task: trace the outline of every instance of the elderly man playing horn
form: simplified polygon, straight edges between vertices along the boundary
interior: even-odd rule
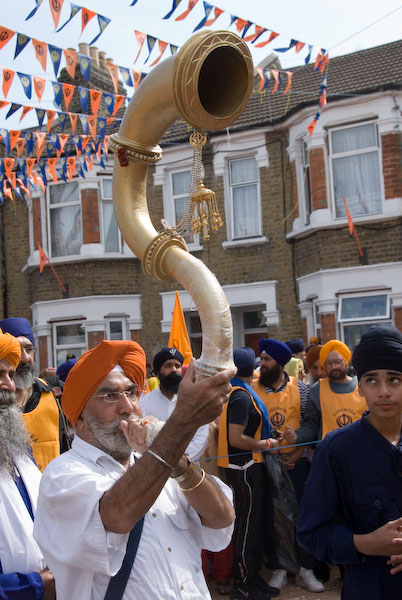
[[[0,597],[21,600],[50,600],[55,598],[54,582],[52,574],[45,566],[41,552],[33,537],[33,522],[41,474],[33,462],[27,446],[27,434],[20,409],[17,405],[14,378],[15,371],[20,361],[21,351],[19,342],[14,336],[0,331]]]
[[[234,515],[229,488],[207,474],[182,454],[198,427],[213,420],[221,413],[235,368],[231,367],[209,378],[196,381],[194,364],[190,365],[180,387],[176,409],[149,447],[147,438],[154,418],[142,419],[138,401],[145,379],[145,355],[140,345],[130,341],[103,341],[95,348],[82,355],[70,372],[65,384],[62,402],[64,412],[76,430],[71,450],[52,461],[43,474],[34,534],[55,576],[58,600],[105,598],[147,600],[154,598],[179,598],[204,599],[210,597],[201,569],[201,548],[219,551],[227,546],[231,538]]]

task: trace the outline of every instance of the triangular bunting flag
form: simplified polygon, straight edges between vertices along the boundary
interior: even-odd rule
[[[114,105],[115,101],[114,100],[115,96],[112,94],[107,92],[103,92],[103,97],[106,108],[108,112],[112,115],[113,113]]]
[[[134,86],[134,90],[136,90],[142,79],[142,75],[141,72],[133,69],[132,71]]]
[[[82,7],[81,12],[81,27],[82,25],[81,33],[82,33],[89,22],[97,13],[88,9],[84,7]]]
[[[291,71],[286,71],[287,76],[288,78],[286,88],[285,88],[283,93],[286,94],[288,93],[291,87],[292,80],[293,74]]]
[[[28,20],[34,16],[41,5],[43,1],[44,0],[35,0],[36,4],[35,8],[32,10],[26,18],[25,20]]]
[[[32,95],[32,79],[31,75],[28,75],[23,73],[17,72],[24,90],[24,92],[28,99],[31,99]]]
[[[45,145],[46,139],[46,132],[39,132],[35,131],[34,134],[36,136],[37,154],[37,161],[39,161],[43,151]]]
[[[42,41],[32,38],[32,43],[34,48],[35,54],[36,57],[42,68],[44,72],[46,72],[47,56],[47,52],[48,44]]]
[[[83,7],[74,4],[70,2],[70,6],[71,10],[70,16],[66,22],[58,29],[57,28],[57,32],[60,32],[72,19],[81,9]]]
[[[118,92],[118,66],[115,65],[111,62],[107,62],[107,64],[106,65],[113,82],[114,88],[116,95]]]
[[[65,111],[68,112],[69,106],[74,94],[75,86],[71,84],[63,83],[62,86],[62,91],[65,104]]]
[[[46,263],[49,263],[48,257],[47,256],[43,250],[40,244],[38,242],[39,258],[39,270],[41,275],[42,273]]]
[[[50,175],[54,182],[57,183],[57,175],[55,170],[57,159],[58,158],[48,158],[48,166]]]
[[[0,49],[2,49],[11,39],[15,34],[15,31],[13,31],[3,26],[0,26]]]
[[[43,122],[45,115],[45,111],[42,109],[36,108],[35,110],[37,114],[38,123],[39,127],[42,127]]]
[[[146,34],[136,30],[134,30],[135,36],[138,43],[140,47],[136,57],[134,61],[134,65],[135,64],[141,52],[144,42],[146,38]]]
[[[82,109],[84,113],[88,113],[88,104],[89,92],[88,88],[82,87],[83,86],[78,86],[78,90]]]
[[[255,45],[256,48],[260,48],[264,47],[276,38],[279,34],[273,31],[271,31],[271,32],[268,39],[267,40]]]
[[[79,117],[81,124],[83,132],[86,135],[88,135],[88,116],[83,114],[79,114]]]
[[[31,175],[36,159],[34,158],[26,158],[25,162],[26,166],[26,175],[28,179]]]
[[[80,70],[83,77],[88,81],[89,81],[90,77],[90,73],[91,61],[89,57],[79,54],[78,57],[79,58]]]
[[[9,130],[10,140],[10,148],[12,149],[15,147],[16,143],[20,137],[21,133],[21,131],[19,130]]]
[[[160,54],[157,58],[151,65],[151,67],[152,67],[158,63],[162,56],[168,45],[168,42],[165,42],[158,39],[158,43],[160,52]]]
[[[268,29],[255,25],[255,32],[243,38],[245,42],[248,42],[253,43]]]
[[[288,47],[280,48],[275,48],[274,50],[277,52],[282,52],[282,53],[287,51],[294,47],[298,44],[298,40],[292,39],[291,40]]]
[[[40,102],[44,92],[46,83],[46,79],[36,76],[35,75],[33,79],[34,85],[34,89],[37,96],[39,102]]]
[[[70,136],[70,134],[59,134],[58,138],[59,136],[60,151],[63,152],[64,150],[65,145]]]
[[[165,20],[170,18],[177,7],[180,4],[181,0],[173,0],[172,8],[171,9],[163,18]]]
[[[9,101],[1,100],[0,101],[0,110],[10,104],[10,102]]]
[[[17,33],[16,47],[15,50],[14,59],[18,56],[25,47],[31,40],[31,38],[23,34],[19,33]]]
[[[53,65],[55,76],[57,79],[61,60],[62,56],[62,49],[52,45],[48,44],[48,46],[51,58]]]
[[[82,136],[82,140],[81,144],[82,148],[82,151],[84,151],[87,145],[90,140],[90,136],[88,135],[84,135],[86,136]]]
[[[205,23],[205,27],[210,27],[218,18],[221,14],[225,12],[224,10],[217,7],[214,7],[214,17],[210,19]]]
[[[177,21],[184,20],[188,15],[194,7],[197,4],[198,0],[189,0],[188,5],[188,7],[186,11],[177,17],[176,17],[175,21]]]
[[[98,135],[102,138],[104,138],[106,131],[106,118],[104,117],[99,117],[98,120]]]
[[[89,92],[91,100],[91,108],[93,115],[97,115],[99,107],[99,104],[102,97],[102,92],[98,90],[96,90],[90,89]]]
[[[7,119],[20,109],[22,106],[21,104],[13,103],[12,103],[10,108],[6,116],[6,120]]]
[[[15,75],[15,71],[6,68],[2,68],[3,76],[3,81],[2,88],[5,98],[7,98],[8,93],[13,80]]]
[[[73,134],[74,133],[75,133],[78,116],[78,114],[76,113],[68,113],[70,120]]]
[[[25,138],[20,137],[17,141],[16,143],[17,151],[17,157],[19,158],[21,155],[23,151],[26,142]]]
[[[76,66],[78,58],[77,52],[76,51],[67,49],[68,50],[63,50],[65,58],[66,65],[66,69],[71,78],[73,79],[75,78],[75,74]]]
[[[205,15],[203,18],[193,30],[193,33],[198,30],[205,26],[208,18],[212,10],[213,6],[204,0],[203,3],[204,7]]]
[[[91,45],[95,43],[108,25],[110,23],[111,19],[108,18],[99,14],[97,16],[100,30],[98,34],[95,37],[90,43],[89,45]]]
[[[62,86],[60,83],[56,82],[52,82],[52,84],[54,95],[54,101],[56,105],[60,108],[61,108],[62,90]]]
[[[94,139],[96,136],[97,121],[96,117],[92,116],[88,116],[88,123],[90,134]]]
[[[119,69],[122,76],[124,82],[127,86],[132,87],[133,87],[133,82],[130,73],[129,69],[125,67],[121,67],[120,65]]]
[[[149,53],[147,58],[145,59],[144,64],[147,62],[150,57],[154,46],[156,42],[157,38],[147,34],[147,41],[148,49]]]
[[[56,112],[52,110],[48,110],[46,111],[47,119],[47,131],[50,132],[55,116]]]
[[[125,96],[123,95],[116,95],[115,98],[115,104],[113,112],[113,115],[115,115],[124,101],[125,100]]]
[[[24,133],[24,136],[27,142],[27,154],[29,155],[33,152],[34,142],[35,144],[35,139],[32,131],[28,131]]]
[[[15,159],[13,158],[4,158],[3,161],[5,172],[6,177],[9,178],[13,167],[15,162]]]
[[[56,31],[58,26],[62,8],[63,6],[64,0],[49,0],[49,3],[54,23]]]
[[[65,128],[65,125],[67,121],[67,114],[64,112],[58,112],[58,116],[60,128],[61,131],[63,132]]]

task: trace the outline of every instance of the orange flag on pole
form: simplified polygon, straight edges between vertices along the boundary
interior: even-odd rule
[[[183,365],[188,365],[193,355],[192,352],[184,316],[181,305],[179,293],[176,289],[176,296],[173,313],[170,333],[168,345],[169,347],[173,347],[179,350],[182,354],[184,358]]]
[[[364,254],[362,249],[360,243],[355,226],[352,219],[346,199],[345,197],[344,199],[345,209],[347,218],[350,237],[354,237],[357,245],[358,251],[360,256],[363,256]]]
[[[40,274],[42,274],[46,262],[49,262],[48,259],[47,255],[44,252],[40,244],[38,242],[39,258],[39,262],[40,260],[39,266],[40,270]]]

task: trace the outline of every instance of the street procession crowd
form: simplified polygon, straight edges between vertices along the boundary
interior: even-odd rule
[[[187,365],[177,348],[163,347],[148,364],[142,347],[134,341],[103,341],[77,359],[72,354],[56,369],[49,367],[34,378],[35,346],[30,322],[19,317],[0,320],[0,600],[93,600],[210,599],[208,580],[214,579],[219,593],[233,600],[278,598],[291,575],[299,586],[317,593],[324,591],[330,565],[338,565],[343,577],[342,600],[402,600],[402,333],[390,324],[369,326],[352,352],[342,341],[334,339],[323,344],[313,337],[308,348],[300,338],[285,342],[267,337],[259,340],[259,357],[249,346],[233,350],[234,365],[208,378],[198,378],[193,358]],[[268,581],[260,574],[264,564],[269,570]]]

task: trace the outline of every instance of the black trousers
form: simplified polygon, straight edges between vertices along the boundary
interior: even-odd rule
[[[265,528],[263,524],[264,520],[264,502],[266,498],[267,486],[265,468],[261,463],[256,463],[245,470],[225,469],[228,482],[234,493],[235,518],[234,531],[232,539],[233,551],[233,573],[235,580],[247,581],[259,573],[263,563],[263,545]]]

